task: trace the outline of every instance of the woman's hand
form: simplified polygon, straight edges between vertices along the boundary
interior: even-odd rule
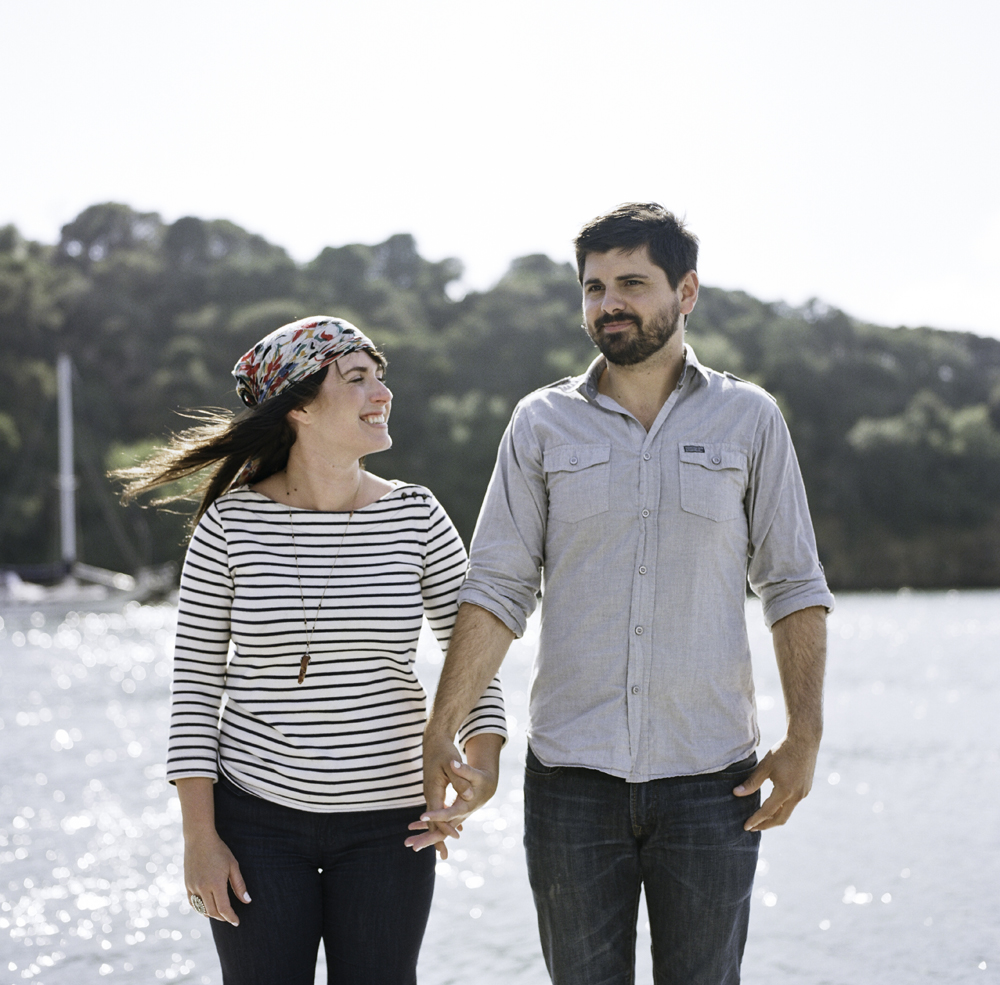
[[[196,895],[203,900],[207,916],[215,919],[224,920],[235,926],[239,926],[239,920],[231,904],[227,888],[230,884],[237,897],[247,904],[251,901],[236,858],[212,827],[211,832],[205,831],[190,837],[185,834],[184,861],[185,886],[189,896]]]
[[[408,830],[426,833],[408,837],[404,842],[405,846],[411,848],[416,852],[433,845],[443,861],[448,859],[448,850],[445,838],[450,837],[458,838],[462,829],[462,824],[452,825],[446,822],[429,822],[421,819],[408,824]]]
[[[239,920],[230,902],[227,886],[231,885],[236,897],[246,903],[251,901],[236,858],[219,836],[215,828],[213,779],[206,777],[189,777],[176,780],[183,820],[185,885],[189,898],[193,895],[200,897],[204,903],[207,916],[238,926]]]
[[[417,851],[434,844],[442,859],[447,859],[447,849],[444,842],[446,836],[458,837],[462,821],[486,803],[495,793],[499,775],[499,756],[503,741],[501,736],[490,733],[480,733],[471,737],[466,744],[467,764],[456,758],[442,767],[442,772],[457,794],[450,805],[443,805],[443,794],[438,798],[438,789],[429,790],[434,784],[429,784],[425,775],[425,791],[429,791],[428,808],[418,820],[408,825],[409,830],[426,832],[406,839],[405,845]],[[434,803],[435,799],[442,802],[440,806]]]

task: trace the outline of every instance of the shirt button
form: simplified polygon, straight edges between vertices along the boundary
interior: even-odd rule
[[[578,459],[575,455],[569,459],[571,465],[575,465],[578,463]]]
[[[718,456],[714,456],[712,459],[713,464],[717,465],[721,463],[721,458]]]
[[[643,565],[638,568],[640,574],[643,575],[647,573],[647,567]]]
[[[636,685],[632,686],[631,691],[634,694],[638,694],[642,691],[641,690],[640,686]]]
[[[643,458],[645,461],[649,461],[651,457],[652,456],[648,453],[644,453]]]
[[[647,518],[650,516],[649,511],[644,509],[642,512],[642,517]]]
[[[642,635],[643,633],[643,628],[642,626],[639,626],[635,627],[635,634],[638,635]]]

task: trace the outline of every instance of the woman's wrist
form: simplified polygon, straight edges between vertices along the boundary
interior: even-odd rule
[[[208,777],[186,777],[175,780],[181,806],[183,833],[186,841],[216,835],[214,809],[214,780]]]
[[[503,737],[498,733],[477,733],[466,740],[465,745],[465,758],[469,765],[478,770],[495,774],[498,773],[500,752],[503,745]]]

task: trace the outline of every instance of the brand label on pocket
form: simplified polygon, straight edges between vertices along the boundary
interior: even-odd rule
[[[705,453],[705,447],[701,445],[684,445],[684,451],[688,453]]]

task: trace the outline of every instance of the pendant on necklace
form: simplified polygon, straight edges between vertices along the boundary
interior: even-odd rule
[[[310,657],[307,652],[301,659],[298,680],[298,684],[303,684],[306,673],[307,667],[310,661]]]

